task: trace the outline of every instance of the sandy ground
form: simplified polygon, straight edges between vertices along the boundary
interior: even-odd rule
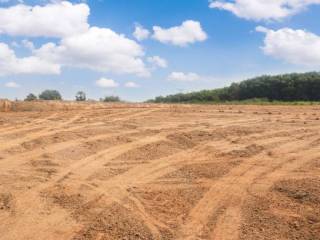
[[[145,107],[100,108],[89,110],[10,112],[0,114],[0,240],[52,240],[71,239],[76,240],[95,239],[99,240],[120,239],[185,239],[189,240],[202,239],[230,240],[243,239],[320,239],[320,107],[268,106],[168,106],[153,105]]]

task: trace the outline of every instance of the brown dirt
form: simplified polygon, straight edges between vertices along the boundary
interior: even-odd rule
[[[5,112],[0,112],[0,240],[52,240],[68,239],[72,240],[151,239],[185,239],[189,240],[204,239],[228,240],[233,239],[320,239],[320,121],[320,106],[222,106],[170,105],[82,104],[57,102],[43,103],[7,103]]]
[[[278,181],[267,196],[255,196],[250,199],[244,209],[244,216],[246,217],[246,221],[243,225],[241,235],[241,239],[297,239],[301,240],[320,239],[320,179],[302,179],[298,180],[294,179]]]

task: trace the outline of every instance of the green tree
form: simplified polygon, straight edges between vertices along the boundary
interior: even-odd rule
[[[76,101],[86,101],[86,96],[85,92],[81,91],[79,91],[78,93],[77,91],[76,97],[75,95]]]
[[[165,97],[156,97],[152,102],[166,103],[193,102],[212,102],[235,101],[258,99],[265,101],[320,101],[320,72],[309,72],[311,73],[295,74],[297,73],[272,76],[262,76],[243,81],[239,83],[233,83],[231,86],[223,88],[210,90],[205,90],[183,94],[170,95]]]
[[[117,96],[107,96],[101,99],[100,100],[100,101],[105,102],[120,102],[121,101],[119,97]]]
[[[39,96],[39,99],[44,100],[62,100],[61,94],[56,90],[47,90],[43,91]]]
[[[24,101],[33,101],[37,100],[37,96],[32,93],[31,93],[27,95]]]

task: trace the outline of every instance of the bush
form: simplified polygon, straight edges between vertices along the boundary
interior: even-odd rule
[[[100,101],[105,102],[120,102],[121,101],[119,97],[117,96],[107,96],[101,99],[100,100]]]
[[[37,96],[32,93],[31,93],[28,95],[27,96],[24,101],[33,101],[37,100]]]
[[[56,90],[47,90],[43,91],[39,96],[39,99],[46,100],[62,100],[61,94]]]
[[[86,101],[86,96],[85,92],[81,91],[79,91],[78,93],[77,91],[76,97],[75,95],[76,101]]]

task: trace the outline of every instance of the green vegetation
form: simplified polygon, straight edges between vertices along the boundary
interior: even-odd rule
[[[117,96],[107,96],[105,97],[100,99],[100,101],[105,102],[119,102],[122,100]]]
[[[43,91],[39,96],[39,99],[44,100],[62,100],[61,94],[56,90],[47,90]]]
[[[33,101],[37,100],[37,96],[35,94],[31,93],[28,95],[27,96],[24,101]]]
[[[75,97],[76,101],[86,101],[86,96],[85,92],[81,91],[77,92],[77,93]]]
[[[233,102],[262,103],[271,102],[275,103],[280,102],[294,102],[297,104],[308,102],[315,102],[320,101],[320,73],[316,72],[309,72],[311,73],[295,74],[297,73],[272,76],[262,76],[236,83],[231,84],[231,86],[223,88],[210,90],[204,90],[196,92],[175,94],[164,97],[161,96],[147,102],[164,103],[209,103]]]

